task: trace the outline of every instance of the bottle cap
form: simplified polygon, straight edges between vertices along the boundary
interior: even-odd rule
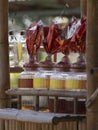
[[[25,31],[23,29],[20,33],[20,35],[25,35]]]
[[[9,35],[14,35],[14,31],[12,29],[10,32],[9,30]]]

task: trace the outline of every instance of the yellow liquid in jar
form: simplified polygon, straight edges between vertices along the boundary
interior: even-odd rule
[[[20,61],[22,58],[22,43],[18,43],[18,60]]]
[[[79,87],[79,80],[68,79],[67,78],[66,83],[65,87],[66,85],[66,89],[78,89]]]
[[[18,83],[19,73],[10,73],[10,82],[11,88],[17,88],[18,87]]]
[[[49,88],[50,84],[50,79],[42,78],[34,78],[33,82],[34,84],[34,88]]]
[[[46,79],[42,78],[34,78],[33,83],[34,81],[34,88],[46,88]]]
[[[33,82],[34,84],[34,88],[42,88],[42,79],[40,78],[34,78]]]
[[[65,87],[65,81],[64,80],[54,79],[50,79],[50,89],[64,89]]]
[[[73,80],[73,84],[72,88],[75,89],[79,89],[79,80]]]
[[[66,89],[72,89],[72,80],[68,79],[66,81]]]

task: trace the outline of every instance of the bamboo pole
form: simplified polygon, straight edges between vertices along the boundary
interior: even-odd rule
[[[88,94],[87,92],[88,99],[89,99],[91,95],[95,92],[98,87],[98,71],[94,71],[94,68],[98,68],[98,0],[87,0],[87,47],[86,45],[87,51],[86,57],[87,61],[87,84]],[[91,105],[87,108],[87,130],[98,130],[98,100],[96,97],[95,99]]]
[[[8,106],[7,105],[7,100],[6,102],[7,98],[7,95],[6,97],[5,91],[9,89],[10,88],[9,71],[9,59],[8,44],[8,0],[4,0],[2,1],[0,0],[0,108]]]
[[[81,13],[81,17],[84,16],[88,15],[87,14],[87,0],[80,0],[80,5]]]
[[[5,90],[7,90],[8,89],[10,85],[9,80],[9,66],[8,62],[9,64],[8,49],[8,0],[0,0],[0,108],[4,108],[7,107],[8,103],[9,103],[8,98],[9,97],[5,94]],[[4,130],[4,122],[2,121],[0,121],[0,130]]]

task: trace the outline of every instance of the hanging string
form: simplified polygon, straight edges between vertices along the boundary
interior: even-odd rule
[[[62,17],[65,11],[65,9],[70,7],[68,3],[66,2],[65,1],[64,7],[60,14],[60,17]]]

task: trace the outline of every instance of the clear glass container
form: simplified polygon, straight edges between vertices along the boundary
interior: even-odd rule
[[[20,73],[18,80],[18,87],[21,88],[25,88],[23,89],[28,88],[33,88],[34,86],[33,81],[35,73],[36,75],[37,70],[35,69],[36,70],[27,69],[25,68],[23,72]],[[22,109],[34,109],[35,101],[35,100],[34,96],[22,96]]]
[[[33,82],[34,76],[36,71],[24,71],[20,73],[18,80],[18,87],[21,88],[33,88]]]
[[[29,57],[28,52],[27,54],[26,40],[25,31],[23,30],[21,30],[19,34],[18,36],[17,34],[18,43],[17,44],[18,52],[18,56],[19,66],[23,66],[24,63],[28,61]]]
[[[59,89],[57,90],[61,89],[64,89],[65,87],[65,80],[62,74],[61,73],[61,72],[56,71],[51,75],[50,80],[50,89]]]
[[[74,72],[76,73],[69,73],[68,76],[67,75],[65,80],[67,81],[65,83],[66,89],[75,90],[80,89],[78,90],[85,89],[86,89],[86,74],[84,73],[78,73]]]
[[[79,80],[79,89],[86,89],[87,76],[86,73],[80,73],[78,74]]]
[[[15,36],[14,31],[9,31],[8,39],[9,37],[8,41],[9,39],[9,58],[10,66],[17,66],[18,64],[18,60],[17,47],[17,40]]]
[[[45,90],[49,90],[50,86],[50,76],[51,76],[53,72],[51,70],[47,70],[43,68],[44,69],[40,68],[39,67],[39,71],[35,74],[34,79],[34,89],[43,89],[43,92]],[[40,96],[39,99],[39,104],[40,110],[42,108],[43,109],[47,109],[48,107],[48,96]]]
[[[39,72],[36,73],[34,77],[34,88],[37,89],[49,89],[50,87],[50,78],[53,73],[53,71],[41,69],[40,68]]]
[[[42,74],[39,70],[35,75],[34,78],[33,82],[34,80],[34,88],[37,89],[45,88],[47,87],[43,85],[43,79]]]
[[[78,89],[79,87],[79,83],[78,76],[75,74],[68,74],[68,76],[66,78],[66,89],[72,89],[70,90],[74,89]]]
[[[17,88],[18,86],[18,78],[20,74],[21,73],[10,73],[10,87],[13,88]]]

